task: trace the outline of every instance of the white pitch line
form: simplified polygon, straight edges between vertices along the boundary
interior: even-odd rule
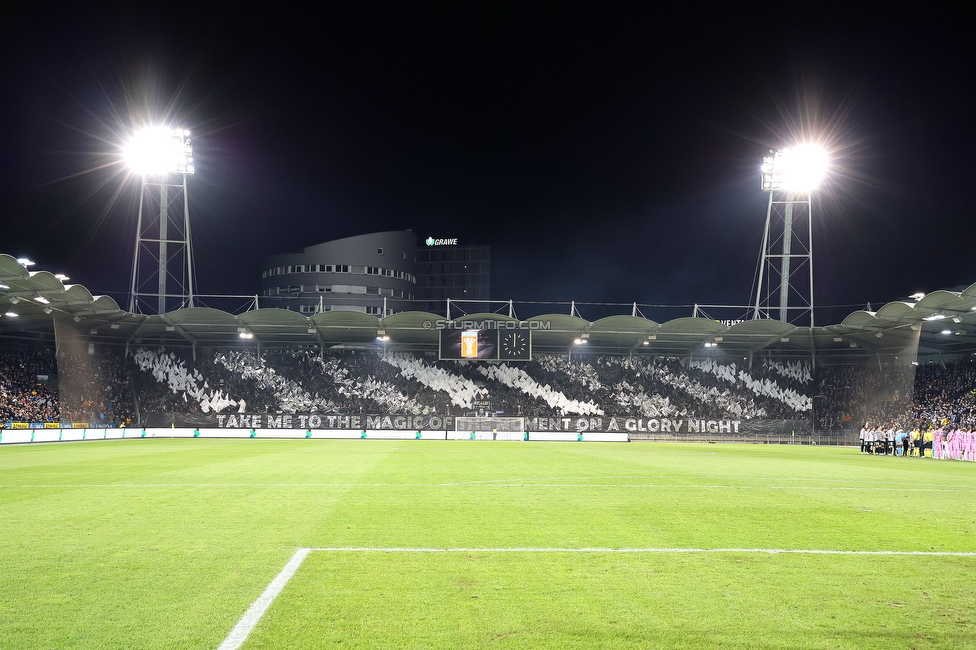
[[[311,549],[307,548],[299,548],[281,571],[272,581],[265,590],[249,608],[231,631],[217,650],[238,650],[244,643],[251,632],[273,602],[296,572],[309,553]]]
[[[976,488],[929,488],[895,487],[847,486],[773,485],[742,485],[696,484],[647,483],[516,483],[507,484],[495,483],[482,487],[561,488],[568,487],[576,488],[597,487],[693,489],[770,490],[853,491],[910,492],[914,493],[923,492],[976,492]],[[474,487],[474,485],[448,483],[446,484],[434,484],[430,487]]]
[[[390,553],[609,553],[636,554],[675,554],[686,553],[690,554],[741,553],[764,554],[844,555],[863,556],[925,556],[976,557],[976,551],[918,551],[870,550],[798,549],[730,548],[627,548],[593,547],[568,548],[556,547],[489,547],[485,548],[469,547],[442,548],[430,547],[314,547],[307,550],[315,552]]]

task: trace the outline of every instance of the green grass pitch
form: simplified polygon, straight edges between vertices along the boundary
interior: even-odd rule
[[[754,552],[568,552],[548,549],[771,549],[976,552],[976,464],[862,456],[855,449],[746,445],[196,439],[71,443],[0,448],[0,648],[215,649],[300,547],[464,549],[450,552],[312,551],[243,644],[245,650],[295,648],[976,648],[976,556],[771,554]],[[498,552],[529,547],[535,552]]]

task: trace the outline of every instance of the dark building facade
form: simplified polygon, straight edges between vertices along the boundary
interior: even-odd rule
[[[435,313],[444,313],[448,299],[462,301],[466,300],[486,302],[490,300],[490,245],[459,245],[457,239],[441,239],[427,238],[416,252],[417,299],[423,302],[416,307]],[[483,309],[473,304],[468,311]]]
[[[309,315],[324,311],[344,310],[362,312],[379,317],[416,309],[417,279],[415,274],[416,236],[412,231],[390,231],[344,238],[307,247],[301,252],[272,256],[262,261],[260,306],[283,308]]]

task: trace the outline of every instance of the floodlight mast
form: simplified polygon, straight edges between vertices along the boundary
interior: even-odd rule
[[[190,132],[182,128],[150,127],[140,131],[127,143],[124,153],[126,163],[133,172],[141,176],[141,188],[130,290],[129,311],[135,313],[165,313],[172,308],[192,307],[195,303],[194,284],[195,275],[191,247],[187,186],[187,176],[194,173]],[[158,205],[158,212],[151,218],[143,219],[147,198],[150,206]]]
[[[809,312],[809,325],[814,328],[814,297],[812,215],[812,194],[819,186],[827,170],[827,156],[823,149],[812,145],[802,145],[795,148],[781,150],[764,157],[761,172],[761,189],[769,194],[764,234],[760,256],[753,319],[772,318],[773,311],[777,307],[780,321],[799,324]],[[774,276],[778,276],[778,301],[774,301],[775,286],[770,286]],[[781,253],[774,253],[773,249],[777,240],[782,240]],[[801,280],[804,267],[808,275],[808,285]],[[799,304],[790,307],[790,298],[795,298]],[[807,222],[806,233],[802,227],[803,219]],[[798,259],[796,266],[791,263]]]

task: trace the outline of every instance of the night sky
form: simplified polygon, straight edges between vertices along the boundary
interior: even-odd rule
[[[775,4],[675,5],[584,3],[371,4],[358,2],[290,9],[264,2],[258,12],[237,4],[128,3],[112,8],[89,9],[32,2],[0,13],[0,121],[4,126],[0,252],[30,256],[43,269],[62,272],[96,292],[125,293],[130,272],[138,189],[118,163],[120,146],[133,127],[150,120],[182,124],[193,131],[197,174],[190,179],[190,208],[201,292],[255,294],[262,258],[331,239],[396,228],[492,246],[492,298],[535,301],[746,304],[749,300],[766,211],[757,173],[763,155],[808,136],[830,142],[834,171],[815,206],[816,302],[821,305],[863,305],[976,282],[974,244],[974,22],[927,4],[923,14],[885,6],[803,3],[801,9]]]

